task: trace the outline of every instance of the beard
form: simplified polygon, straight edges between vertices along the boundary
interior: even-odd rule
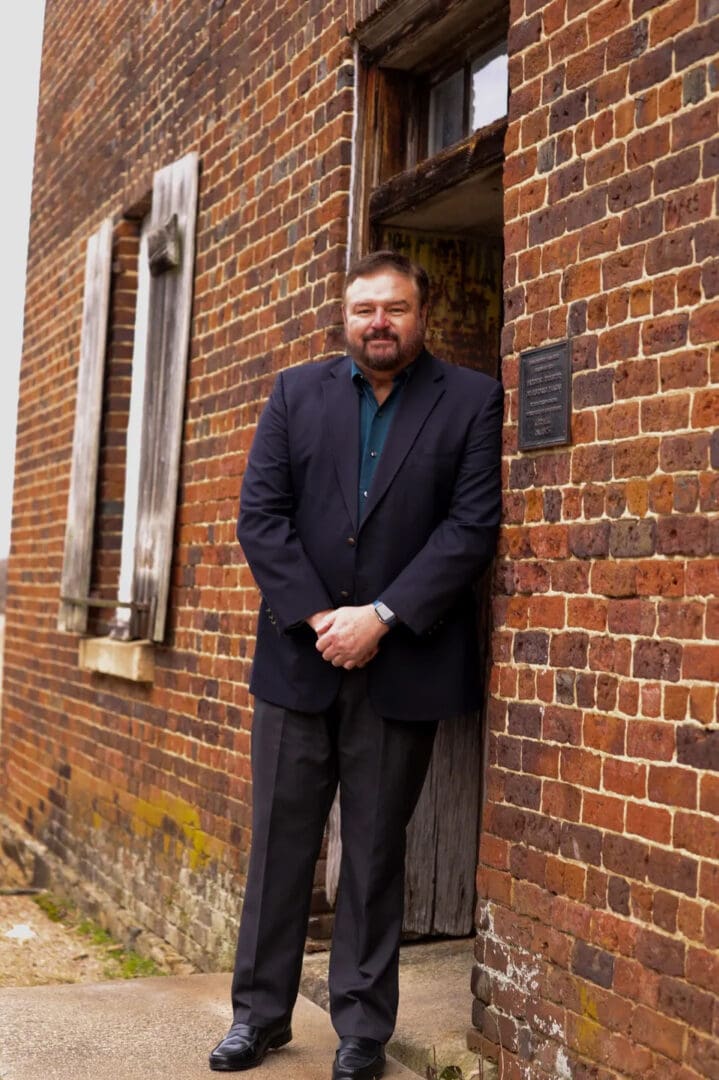
[[[399,371],[413,361],[422,349],[424,337],[424,328],[420,327],[412,338],[402,343],[399,335],[389,330],[370,331],[362,336],[360,344],[347,343],[349,352],[357,364],[370,370],[381,372]],[[371,348],[372,342],[384,342],[386,347],[378,351]]]

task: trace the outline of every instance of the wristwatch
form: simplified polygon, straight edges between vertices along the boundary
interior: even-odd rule
[[[389,627],[393,626],[399,621],[397,616],[382,600],[378,600],[373,603],[374,610],[377,617],[380,622]]]

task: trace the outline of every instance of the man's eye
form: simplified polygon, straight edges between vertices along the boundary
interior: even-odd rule
[[[354,308],[354,314],[362,316],[369,315],[373,313],[373,309],[366,306]]]
[[[403,306],[392,306],[387,309],[388,314],[394,316],[399,316],[405,314],[407,309]]]

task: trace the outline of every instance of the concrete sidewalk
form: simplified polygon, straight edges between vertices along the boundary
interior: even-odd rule
[[[0,1080],[206,1080],[215,1074],[208,1069],[207,1054],[229,1027],[229,974],[147,978],[118,982],[0,989]],[[260,1080],[329,1080],[337,1040],[326,1012],[302,996],[298,1001],[293,1018],[293,1042],[281,1050],[269,1053],[259,1070],[249,1074]],[[417,1074],[390,1060],[385,1074],[388,1078],[417,1080]]]

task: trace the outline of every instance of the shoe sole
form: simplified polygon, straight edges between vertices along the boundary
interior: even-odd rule
[[[386,1062],[374,1067],[369,1067],[366,1072],[361,1072],[357,1070],[349,1072],[345,1069],[338,1070],[336,1066],[333,1066],[332,1076],[332,1080],[355,1080],[359,1075],[364,1080],[380,1080],[384,1075],[386,1066]]]
[[[269,1043],[265,1051],[258,1060],[246,1065],[235,1065],[219,1063],[214,1063],[210,1061],[209,1066],[211,1071],[224,1071],[229,1072],[246,1071],[252,1068],[258,1067],[262,1062],[267,1052],[280,1048],[288,1044],[292,1039],[292,1031],[289,1029],[277,1036]]]

